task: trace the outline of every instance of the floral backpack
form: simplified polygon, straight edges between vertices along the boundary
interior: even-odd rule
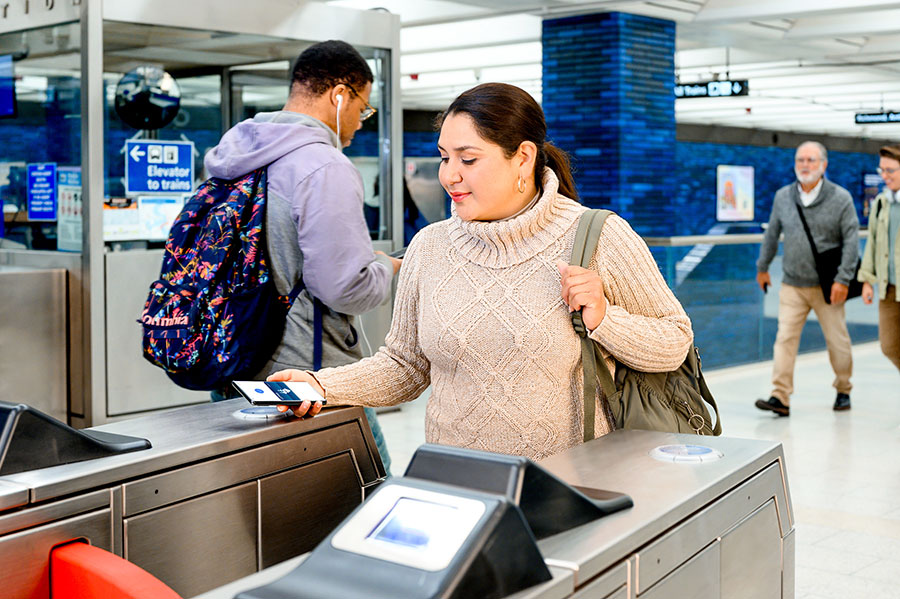
[[[196,390],[222,389],[232,380],[251,377],[262,368],[281,340],[287,313],[294,300],[304,288],[302,277],[288,296],[279,295],[274,285],[265,239],[266,169],[262,168],[235,180],[207,179],[187,202],[173,224],[166,243],[160,277],[151,286],[141,317],[143,355],[150,362],[164,369],[170,378],[181,387]],[[316,331],[320,330],[321,315],[316,301]]]

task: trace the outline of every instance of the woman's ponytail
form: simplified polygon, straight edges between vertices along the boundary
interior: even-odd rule
[[[544,157],[545,166],[549,167],[556,174],[559,181],[559,193],[573,200],[577,200],[577,192],[571,167],[571,161],[569,155],[564,151],[549,142],[545,142],[541,148],[541,152]],[[541,174],[536,172],[536,182],[541,181]]]

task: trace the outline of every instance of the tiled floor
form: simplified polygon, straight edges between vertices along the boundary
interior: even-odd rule
[[[833,413],[833,376],[825,352],[798,357],[791,417],[781,419],[753,408],[755,398],[768,397],[771,362],[707,372],[706,379],[720,406],[726,436],[779,440],[784,446],[797,529],[796,560],[796,599],[884,599],[900,597],[897,581],[900,576],[900,374],[881,353],[877,343],[854,346],[852,408],[849,412]],[[423,422],[426,396],[397,411],[380,416],[392,457],[394,474],[402,474],[414,450],[424,441]]]

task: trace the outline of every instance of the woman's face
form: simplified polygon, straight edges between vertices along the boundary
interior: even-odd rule
[[[528,182],[526,193],[518,193],[516,186],[522,166],[522,160],[518,153],[511,158],[506,158],[501,147],[479,136],[471,117],[464,113],[455,113],[444,119],[438,142],[441,160],[438,178],[454,203],[458,217],[467,221],[490,221],[505,218],[517,213],[532,199],[534,193],[533,182]]]

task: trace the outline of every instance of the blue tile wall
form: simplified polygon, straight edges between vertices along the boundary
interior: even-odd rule
[[[403,152],[405,157],[438,157],[437,143],[439,136],[439,132],[405,131],[403,135]]]
[[[549,139],[573,156],[576,180],[581,200],[585,205],[612,209],[629,221],[638,233],[647,236],[665,236],[677,234],[672,199],[676,188],[674,179],[662,175],[674,172],[675,123],[673,86],[674,76],[675,22],[622,13],[611,12],[543,21],[543,106],[547,121]]]
[[[361,130],[356,133],[350,146],[344,148],[345,155],[353,157],[366,156],[376,156],[379,154],[378,149],[378,136],[377,131],[369,130]]]
[[[437,141],[439,136],[437,132],[403,131],[403,156],[408,157],[435,157],[439,155],[437,149]],[[353,143],[343,151],[348,156],[377,156],[378,138],[376,131],[361,130],[354,135]]]
[[[790,148],[687,142],[678,142],[674,148],[678,172],[674,197],[677,235],[694,235],[707,234],[716,222],[716,165],[754,166],[754,220],[761,223],[768,221],[775,191],[796,179],[793,170],[795,149]],[[861,223],[866,224],[863,215],[863,174],[876,172],[878,156],[863,153],[829,152],[826,177],[849,191],[854,200]]]

